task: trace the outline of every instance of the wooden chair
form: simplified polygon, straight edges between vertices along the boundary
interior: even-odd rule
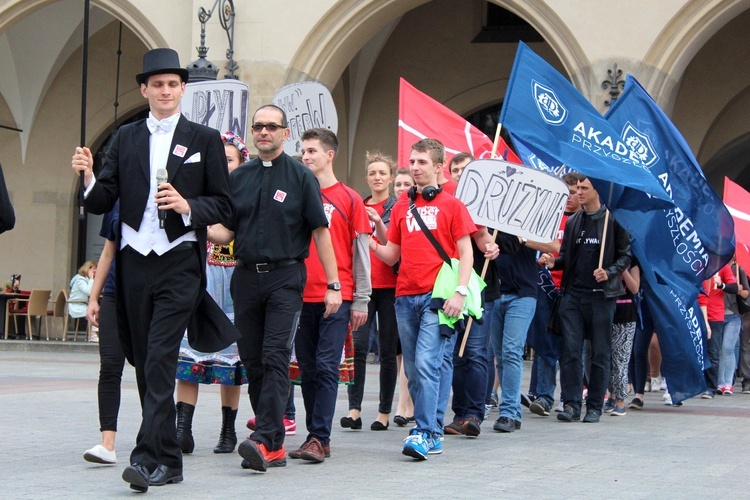
[[[74,342],[78,340],[79,331],[78,331],[81,320],[86,321],[86,317],[73,318],[70,316],[68,307],[70,303],[88,304],[88,301],[84,300],[69,300],[67,291],[62,291],[65,297],[66,306],[66,310],[63,333],[63,342],[67,339],[69,333],[68,328],[69,322],[71,319],[75,321],[74,329],[72,333]],[[90,324],[86,322],[86,329],[82,332],[85,336],[86,341],[90,341]]]
[[[32,340],[32,319],[37,317],[44,318],[46,337],[49,341],[48,307],[52,290],[43,290],[35,289],[31,291],[28,299],[20,298],[15,301],[14,305],[7,307],[5,330],[7,339],[8,325],[9,317],[13,316],[17,332],[17,316],[25,316],[27,319],[27,339]],[[41,339],[41,319],[40,318],[39,334]]]
[[[67,328],[67,296],[65,290],[60,290],[54,302],[50,301],[53,306],[51,311],[52,327],[55,340],[59,339],[56,333],[55,322],[56,318],[60,318],[62,333],[62,340],[65,341]]]

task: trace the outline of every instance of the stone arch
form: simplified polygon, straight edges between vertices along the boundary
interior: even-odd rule
[[[151,21],[131,2],[127,0],[93,0],[91,5],[100,8],[122,22],[125,26],[136,34],[148,48],[153,48],[167,46],[167,41]],[[57,0],[11,0],[4,8],[4,14],[0,19],[0,34],[19,20],[37,10],[57,2]]]
[[[707,2],[703,0],[690,0],[663,29],[660,35],[653,44],[644,58],[640,75],[640,81],[662,108],[669,114],[674,106],[682,77],[688,65],[703,45],[726,24],[740,13],[750,8],[750,0],[728,0],[720,2]]]
[[[319,81],[332,88],[355,55],[382,28],[407,12],[431,0],[344,0],[337,3],[325,14],[303,42],[291,62],[284,79],[284,85],[310,79]],[[575,86],[586,93],[595,84],[589,61],[573,34],[552,8],[544,4],[539,5],[515,0],[489,0],[525,19],[541,34],[559,58]]]

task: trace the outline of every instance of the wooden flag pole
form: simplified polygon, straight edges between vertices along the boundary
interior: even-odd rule
[[[470,330],[473,324],[473,318],[469,316],[459,351],[458,356],[462,358],[469,335]],[[502,125],[498,123],[494,139],[491,155],[492,159],[496,158],[497,149],[501,131]],[[485,258],[485,260],[480,277],[484,280],[490,261],[490,258]],[[494,229],[491,235],[494,242],[497,236],[498,230]]]

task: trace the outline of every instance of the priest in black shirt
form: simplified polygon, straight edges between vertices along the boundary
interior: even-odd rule
[[[303,261],[308,255],[310,241],[313,237],[330,287],[325,296],[326,316],[337,311],[342,302],[335,257],[317,180],[309,169],[283,152],[283,144],[289,133],[286,116],[283,110],[273,105],[264,105],[254,113],[252,128],[253,142],[258,151],[257,158],[237,168],[230,176],[231,195],[235,208],[233,219],[209,229],[209,240],[219,244],[227,244],[234,238],[234,254],[238,262],[230,285],[235,311],[235,324],[243,336],[238,342],[239,353],[248,375],[250,401],[256,416],[256,430],[237,450],[243,458],[242,467],[260,471],[286,465],[283,416],[290,389],[288,369],[292,345],[302,309],[302,295],[306,279],[306,270]]]

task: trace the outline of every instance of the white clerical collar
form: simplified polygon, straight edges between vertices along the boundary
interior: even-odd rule
[[[265,167],[271,167],[273,166],[273,162],[271,161],[262,161],[262,165]]]

